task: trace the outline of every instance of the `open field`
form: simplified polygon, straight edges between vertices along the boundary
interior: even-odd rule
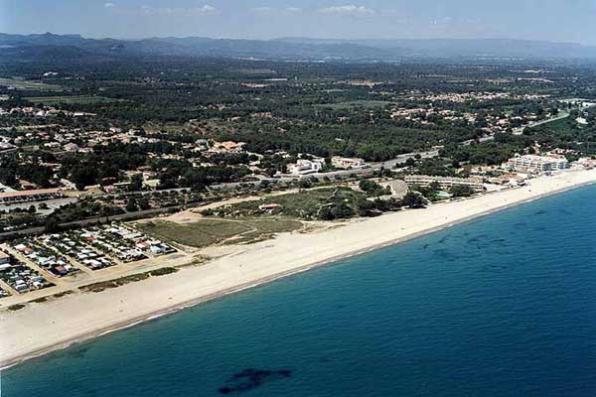
[[[25,80],[18,78],[0,78],[0,86],[9,86],[13,87],[17,89],[26,90],[54,91],[62,91],[64,90],[61,86],[57,85],[31,81]]]
[[[160,221],[141,223],[134,225],[139,229],[146,233],[167,241],[191,247],[200,248],[225,242],[230,243],[245,243],[270,237],[272,234],[293,231],[302,227],[302,223],[298,221],[278,218],[231,220],[207,218],[183,225],[177,223],[165,221]]]
[[[326,188],[313,189],[267,197],[256,201],[247,201],[233,204],[223,209],[226,214],[234,216],[238,215],[251,216],[262,214],[258,207],[263,204],[276,204],[280,206],[278,214],[287,217],[306,219],[318,219],[321,209],[328,206],[333,203],[343,203],[351,207],[357,207],[357,203],[362,200],[366,200],[366,195],[346,187],[324,187]]]
[[[98,96],[82,95],[78,96],[58,96],[36,97],[25,97],[24,99],[36,104],[40,103],[46,105],[55,105],[63,103],[68,104],[88,104],[107,103],[117,101],[116,99]]]

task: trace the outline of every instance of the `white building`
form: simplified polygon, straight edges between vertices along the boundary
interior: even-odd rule
[[[569,163],[567,159],[563,157],[555,157],[532,155],[525,155],[523,156],[517,156],[509,160],[505,165],[506,168],[517,172],[537,174],[547,172],[562,170],[569,168]]]
[[[484,190],[484,185],[481,178],[468,178],[446,177],[435,176],[417,175],[408,175],[404,178],[408,185],[414,185],[426,187],[435,182],[440,185],[441,189],[448,190],[454,186],[469,186],[475,191],[479,192]]]
[[[288,173],[295,175],[306,175],[319,172],[323,167],[325,159],[316,159],[310,160],[302,159],[298,159],[296,163],[288,165]]]
[[[337,156],[333,156],[331,160],[333,167],[343,169],[351,169],[362,168],[366,166],[366,164],[364,160],[360,158],[345,158]]]

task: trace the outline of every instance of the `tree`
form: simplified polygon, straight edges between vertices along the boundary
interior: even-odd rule
[[[321,220],[327,220],[342,219],[351,218],[355,214],[353,209],[345,203],[342,202],[338,203],[331,203],[326,205],[321,208],[318,215]]]
[[[126,206],[126,211],[129,212],[134,212],[138,211],[138,207],[135,199],[131,197],[131,198],[128,199]]]
[[[15,186],[17,183],[17,177],[16,179],[17,171],[17,159],[13,156],[8,156],[5,158],[0,160],[0,183],[10,186]]]
[[[86,186],[95,184],[97,183],[98,173],[97,169],[89,164],[76,166],[72,171],[71,176],[71,180],[76,186],[78,190],[83,190]]]
[[[151,208],[149,201],[146,197],[140,197],[138,201],[138,205],[141,210],[147,210]]]
[[[306,189],[311,188],[313,184],[311,180],[307,178],[303,178],[299,180],[298,185],[300,189]]]
[[[431,182],[427,187],[417,186],[412,190],[414,190],[419,192],[430,201],[434,201],[438,198],[438,194],[441,190],[440,184],[436,181]]]
[[[60,225],[58,221],[55,217],[49,216],[51,217],[46,218],[44,225],[44,231],[47,233],[55,233],[59,231],[60,231]]]
[[[474,191],[472,187],[465,185],[456,185],[452,187],[451,186],[450,192],[453,196],[454,197],[468,197],[474,194]]]
[[[439,182],[437,181],[433,181],[429,186],[430,191],[436,194],[437,193],[441,190],[441,186]]]
[[[130,181],[129,190],[132,191],[141,191],[143,186],[143,178],[142,174],[136,174],[131,177]]]
[[[419,194],[414,192],[409,192],[403,197],[402,202],[402,206],[406,206],[409,208],[416,209],[421,208],[425,208],[426,203],[425,200],[422,195]]]
[[[382,186],[375,182],[370,180],[364,179],[359,182],[359,188],[363,191],[367,193],[372,196],[380,196],[387,193],[386,188],[385,190]]]
[[[102,206],[100,209],[99,213],[100,217],[105,217],[106,219],[106,223],[109,219],[109,215],[110,217],[111,213],[110,207],[106,206]]]

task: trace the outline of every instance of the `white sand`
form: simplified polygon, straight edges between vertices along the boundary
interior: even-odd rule
[[[185,268],[172,275],[157,277],[98,293],[75,294],[41,304],[30,304],[18,311],[0,311],[0,366],[4,367],[47,352],[198,303],[260,284],[348,256],[391,244],[520,203],[579,186],[596,182],[596,170],[566,172],[560,175],[532,180],[530,185],[522,188],[489,194],[473,199],[436,205],[423,210],[410,210],[384,215],[380,217],[352,222],[346,226],[311,234],[282,234],[275,239],[240,248],[234,253],[213,260],[203,266]],[[216,249],[208,249],[206,253],[216,253]]]

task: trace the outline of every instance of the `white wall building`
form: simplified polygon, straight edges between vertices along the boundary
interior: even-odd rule
[[[525,155],[523,156],[517,156],[509,160],[505,165],[506,168],[517,172],[537,174],[547,172],[562,170],[569,168],[569,163],[567,159],[563,157],[555,157],[532,155]]]
[[[475,191],[479,192],[484,190],[484,185],[481,178],[468,178],[446,177],[435,176],[417,175],[408,175],[404,178],[408,185],[414,185],[426,187],[435,182],[439,183],[441,189],[448,190],[454,186],[469,186]]]
[[[325,160],[323,159],[316,159],[310,160],[302,159],[298,159],[296,163],[288,165],[288,173],[295,175],[306,175],[319,172],[323,167]]]
[[[337,156],[333,156],[331,160],[332,162],[332,166],[336,168],[345,169],[349,169],[362,168],[366,166],[366,164],[364,160],[360,158],[345,158]]]

